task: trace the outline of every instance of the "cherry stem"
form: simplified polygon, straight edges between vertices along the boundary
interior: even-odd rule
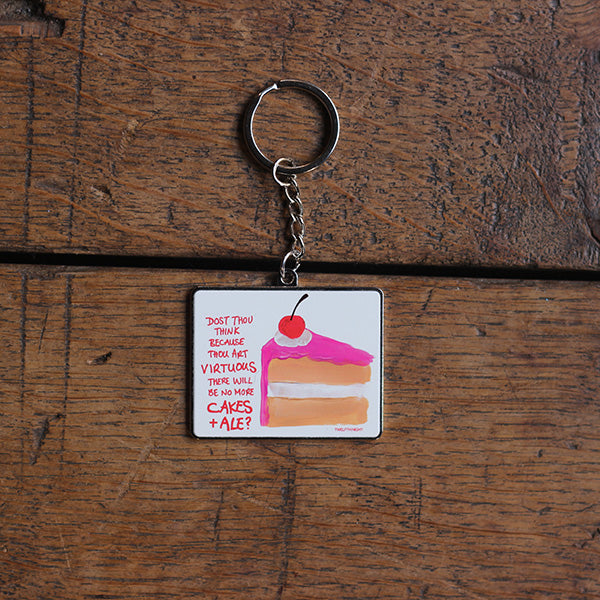
[[[295,313],[297,309],[301,302],[308,298],[308,294],[306,292],[299,300],[295,306],[293,311],[290,317],[290,321],[292,320]]]

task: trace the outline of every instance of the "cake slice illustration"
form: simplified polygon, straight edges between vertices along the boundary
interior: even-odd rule
[[[285,316],[280,320],[276,334],[262,347],[261,366],[261,408],[260,419],[261,425],[271,427],[325,425],[359,425],[367,422],[368,401],[366,394],[366,385],[371,379],[372,355],[349,344],[316,333],[308,329],[303,318],[295,314],[298,307],[309,295],[305,293],[297,303],[291,315]]]

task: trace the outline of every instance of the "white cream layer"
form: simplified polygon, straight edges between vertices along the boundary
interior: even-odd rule
[[[291,347],[305,346],[311,341],[312,337],[312,333],[306,328],[300,337],[296,338],[290,338],[284,335],[277,331],[274,337],[275,342],[280,346]]]
[[[268,386],[268,397],[296,398],[333,398],[356,397],[361,397],[365,396],[366,388],[366,384],[338,385],[331,385],[316,383],[289,383],[271,382]]]

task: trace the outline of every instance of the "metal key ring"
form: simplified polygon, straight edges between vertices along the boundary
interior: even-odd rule
[[[253,132],[253,120],[258,107],[264,96],[271,91],[287,88],[299,89],[310,94],[318,100],[325,109],[328,119],[329,130],[326,143],[320,154],[312,161],[301,165],[288,167],[280,166],[278,170],[283,175],[295,175],[308,172],[322,165],[332,153],[338,141],[340,127],[338,114],[335,106],[327,94],[318,87],[307,82],[295,80],[282,80],[271,85],[256,95],[248,105],[244,114],[243,127],[244,135],[247,146],[253,157],[263,166],[271,171],[276,163],[266,157],[258,147]]]

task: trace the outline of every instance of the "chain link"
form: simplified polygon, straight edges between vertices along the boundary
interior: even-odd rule
[[[303,217],[303,206],[300,197],[300,192],[295,175],[281,175],[278,171],[279,166],[284,162],[291,165],[292,161],[282,157],[274,163],[273,170],[273,177],[283,190],[290,218],[289,223],[289,233],[291,240],[289,250],[283,257],[280,268],[280,282],[286,286],[298,286],[298,271],[301,260],[305,253],[304,237],[305,233],[305,225]]]

